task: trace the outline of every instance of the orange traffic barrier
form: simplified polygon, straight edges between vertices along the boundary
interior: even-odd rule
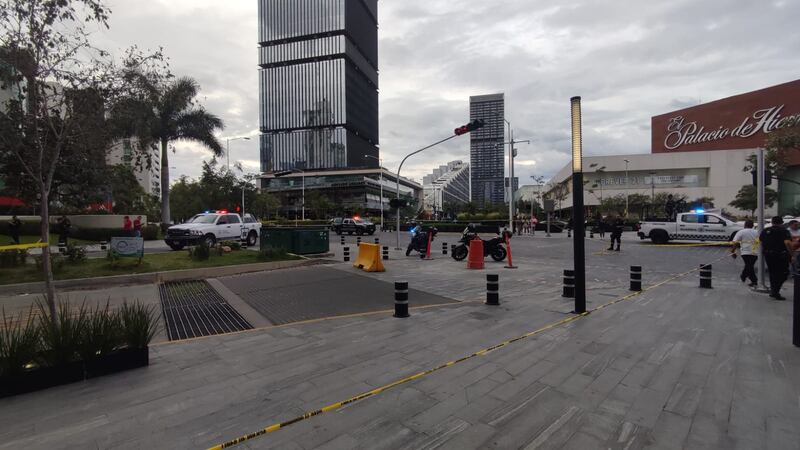
[[[505,242],[507,250],[507,255],[508,263],[506,267],[505,265],[505,268],[514,269],[518,267],[513,265],[512,257],[512,253],[510,244],[510,240],[509,233],[504,233],[505,237]]]
[[[362,242],[358,247],[358,254],[353,266],[363,270],[366,272],[384,272],[385,270],[380,258],[380,244],[370,244]]]
[[[478,238],[470,241],[469,246],[469,252],[467,266],[468,269],[484,269],[484,260],[483,241]]]

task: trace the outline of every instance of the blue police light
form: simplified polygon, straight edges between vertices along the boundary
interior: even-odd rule
[[[694,214],[701,214],[705,212],[703,209],[697,209],[689,211]]]
[[[207,211],[209,210],[205,211],[206,214],[210,214],[211,212],[212,211]]]

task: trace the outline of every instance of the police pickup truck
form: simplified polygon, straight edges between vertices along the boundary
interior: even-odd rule
[[[188,245],[196,245],[203,240],[209,246],[214,246],[217,241],[228,240],[240,240],[246,242],[248,246],[254,246],[258,238],[261,224],[252,214],[245,214],[243,218],[238,214],[228,212],[223,210],[197,214],[187,222],[169,227],[164,240],[168,246],[174,250],[180,250]]]
[[[671,240],[706,241],[731,241],[737,231],[743,229],[743,225],[725,217],[720,213],[701,210],[696,210],[677,214],[674,221],[669,220],[653,219],[645,220],[639,224],[638,236],[642,239],[651,239],[654,244],[664,244]]]

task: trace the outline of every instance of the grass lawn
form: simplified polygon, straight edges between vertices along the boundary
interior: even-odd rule
[[[20,238],[20,244],[37,243],[41,238],[37,235],[22,235]],[[98,243],[99,242],[88,241],[80,239],[69,238],[68,242],[78,245],[86,245]],[[0,246],[13,245],[11,238],[9,235],[0,234]],[[49,237],[51,246],[56,246],[58,243],[58,235],[51,233]]]
[[[177,251],[167,253],[145,254],[141,264],[137,265],[137,260],[125,259],[117,261],[116,267],[112,267],[110,261],[104,258],[98,259],[90,259],[80,264],[71,264],[65,261],[64,265],[54,276],[58,280],[97,277],[155,272],[186,269],[246,264],[262,262],[269,262],[258,259],[259,253],[252,251],[236,251],[219,256],[213,253],[207,261],[195,261],[190,259],[186,251]],[[28,264],[24,267],[12,268],[0,268],[0,285],[9,284],[42,281],[42,273],[32,264]],[[286,255],[269,261],[300,259],[296,256]]]

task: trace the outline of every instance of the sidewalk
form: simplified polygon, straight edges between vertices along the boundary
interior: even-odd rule
[[[699,290],[696,273],[670,282],[634,298],[395,387],[371,397],[248,441],[237,448],[576,448],[798,448],[800,436],[800,351],[791,345],[790,302],[773,302],[746,292],[724,266],[715,273],[715,290]],[[467,355],[571,316],[541,306],[563,302],[557,292],[506,296],[501,282],[501,307],[465,303],[413,311],[408,320],[376,315],[284,326],[151,347],[151,367],[0,401],[0,448],[100,447],[205,448],[295,417]]]

